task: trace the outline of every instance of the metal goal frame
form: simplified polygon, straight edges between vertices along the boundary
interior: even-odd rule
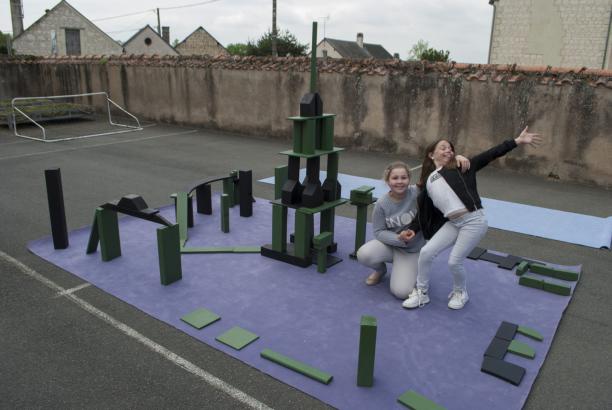
[[[142,130],[143,129],[137,117],[136,117],[120,106],[109,98],[107,92],[95,92],[93,93],[88,93],[69,95],[34,97],[16,97],[11,100],[12,116],[12,125],[15,136],[44,142],[54,142],[93,137],[106,135],[110,135]],[[73,97],[101,96],[105,96],[108,118],[108,123],[113,126],[126,128],[119,130],[93,134],[47,139],[47,135],[44,127],[16,106],[15,102],[26,100],[33,100],[37,99],[42,100],[48,99],[49,100]],[[18,130],[15,113],[19,113],[36,126],[42,130],[42,138],[20,134]],[[113,121],[111,110],[111,104],[136,121],[137,126],[118,123]]]

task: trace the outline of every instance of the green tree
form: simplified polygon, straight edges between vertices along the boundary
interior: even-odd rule
[[[450,52],[447,50],[437,50],[434,48],[430,47],[428,42],[420,39],[413,46],[409,52],[409,60],[417,60],[419,61],[424,60],[434,62],[448,62],[450,57]]]
[[[420,39],[412,46],[412,47],[408,53],[408,60],[421,60],[421,56],[423,52],[429,48],[429,45],[427,41]]]
[[[277,51],[279,56],[284,56],[288,55],[295,56],[302,56],[306,55],[308,48],[308,44],[301,44],[294,35],[287,30],[282,31],[278,30],[277,33]],[[262,56],[272,56],[272,31],[270,30],[264,34],[255,42],[249,41],[246,46],[247,55]]]
[[[179,40],[175,38],[173,42],[172,41],[172,46],[175,47],[181,42]]]
[[[450,52],[447,50],[437,50],[433,48],[429,48],[421,54],[421,60],[424,60],[432,62],[449,62],[449,56]]]
[[[12,43],[12,38],[10,34],[5,34],[0,31],[0,54],[9,54],[9,47]],[[13,54],[15,53],[10,53]]]
[[[226,48],[230,55],[246,56],[247,54],[247,44],[243,43],[230,43],[232,44],[228,44]]]

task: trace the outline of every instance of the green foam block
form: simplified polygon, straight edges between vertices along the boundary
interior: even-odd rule
[[[216,340],[229,346],[237,350],[240,350],[249,344],[253,342],[259,338],[259,336],[253,333],[241,328],[236,326],[232,328],[226,332],[216,337]]]
[[[534,273],[558,279],[569,281],[577,281],[580,275],[579,272],[576,272],[559,269],[537,264],[532,264],[529,266],[529,270]]]
[[[333,377],[332,375],[303,363],[268,349],[264,349],[260,355],[262,357],[289,369],[297,372],[322,383],[328,384],[332,381]]]
[[[518,326],[517,331],[517,332],[522,334],[535,340],[542,341],[544,339],[542,335],[537,331],[531,328],[523,326]]]
[[[398,402],[409,408],[413,410],[445,410],[445,408],[439,405],[427,398],[419,394],[412,390],[409,390],[401,395],[398,399]]]
[[[522,342],[516,340],[512,340],[509,345],[507,349],[508,352],[527,358],[532,359],[535,357],[535,350],[528,345]]]
[[[525,273],[529,270],[529,264],[527,261],[523,261],[517,266],[516,271],[516,275],[519,276],[523,275]]]
[[[200,308],[182,317],[181,316],[181,320],[197,329],[201,329],[221,319],[218,315],[213,312],[202,308]]]

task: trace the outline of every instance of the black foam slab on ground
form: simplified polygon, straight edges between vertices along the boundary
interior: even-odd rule
[[[475,260],[477,260],[481,257],[480,256],[484,254],[487,250],[483,248],[475,247],[471,252],[467,257],[467,258]]]
[[[509,341],[513,340],[515,335],[518,328],[518,325],[504,321],[502,321],[495,336],[497,338]]]
[[[525,369],[517,365],[494,358],[485,356],[482,363],[481,370],[483,372],[499,378],[516,386],[520,385],[525,373]]]
[[[508,348],[510,344],[510,341],[494,337],[488,347],[484,354],[484,356],[493,358],[503,360],[506,354]]]

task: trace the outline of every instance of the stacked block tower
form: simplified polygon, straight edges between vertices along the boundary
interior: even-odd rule
[[[341,198],[341,187],[338,181],[339,153],[344,149],[333,146],[334,123],[335,115],[323,113],[323,103],[319,94],[316,90],[317,74],[316,49],[317,23],[313,22],[313,27],[310,78],[310,92],[304,95],[300,102],[300,116],[289,117],[293,124],[293,149],[280,153],[288,157],[287,176],[280,191],[280,198],[272,202],[273,210],[272,244],[264,245],[261,250],[262,255],[303,267],[312,265],[314,252],[312,243],[314,235],[313,216],[320,212],[320,234],[330,233],[332,240],[326,252],[334,253],[338,245],[333,240],[335,208],[348,201]],[[295,208],[295,224],[294,245],[287,244],[287,208]],[[322,156],[327,158],[327,177],[322,185],[320,179],[320,165]],[[299,179],[301,159],[306,159],[306,177],[301,183]],[[327,259],[327,268],[341,260],[330,255]]]

